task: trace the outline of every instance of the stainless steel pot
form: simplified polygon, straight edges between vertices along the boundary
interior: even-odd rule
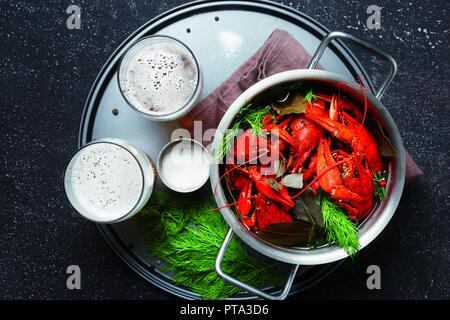
[[[284,299],[287,295],[300,265],[314,265],[330,263],[348,257],[345,251],[336,245],[329,245],[324,247],[313,249],[298,248],[294,247],[288,248],[275,245],[263,240],[243,226],[232,210],[228,207],[224,208],[228,203],[221,185],[218,183],[220,176],[218,163],[212,163],[210,173],[211,186],[215,189],[215,199],[224,219],[229,224],[230,228],[216,259],[216,272],[225,280],[247,291],[267,299]],[[372,117],[378,120],[397,151],[398,156],[389,160],[388,168],[387,191],[388,195],[381,203],[376,206],[368,217],[359,227],[358,233],[361,249],[365,247],[379,235],[389,222],[397,207],[403,190],[405,175],[405,164],[402,141],[398,129],[389,113],[380,100],[393,79],[397,69],[395,60],[389,55],[375,48],[362,40],[341,32],[332,32],[324,38],[314,55],[307,69],[292,70],[276,74],[256,83],[239,96],[230,107],[221,120],[213,142],[214,150],[240,109],[259,94],[276,85],[288,82],[305,80],[322,82],[331,85],[335,85],[349,81],[338,74],[315,69],[320,58],[330,42],[334,39],[348,40],[387,62],[391,68],[388,76],[375,95],[368,92],[366,93],[369,104],[368,111]],[[276,260],[294,265],[282,293],[278,296],[271,295],[238,280],[225,273],[220,266],[228,245],[235,233],[242,241],[260,253]],[[348,87],[341,87],[341,91],[364,103],[364,97],[361,92],[359,84],[353,83]]]

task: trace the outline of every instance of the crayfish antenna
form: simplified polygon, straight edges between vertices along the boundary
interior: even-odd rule
[[[223,175],[221,175],[217,182],[215,186],[214,185],[213,195],[215,195],[215,193],[219,184],[223,178],[229,175],[231,171],[238,170],[245,172],[247,172],[241,167],[256,160],[268,154],[265,152],[260,155],[242,163],[243,164],[235,164],[232,160],[231,163],[228,165],[231,165],[233,167],[229,170],[226,169]]]

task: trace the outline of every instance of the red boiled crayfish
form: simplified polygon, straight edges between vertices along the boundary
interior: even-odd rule
[[[240,172],[232,174],[232,186],[239,191],[239,195],[237,203],[238,210],[245,224],[255,230],[260,229],[264,226],[271,224],[269,221],[277,221],[280,217],[284,222],[292,221],[292,217],[287,213],[289,209],[295,206],[295,202],[290,198],[286,187],[278,183],[278,189],[269,183],[270,179],[274,181],[273,177],[265,176],[261,173],[261,168],[256,165],[251,165],[244,168],[236,165],[229,165],[229,167],[236,169]],[[252,214],[250,214],[255,203],[256,207]],[[258,194],[253,195],[254,188]]]
[[[340,150],[334,152],[338,160],[347,159],[340,167],[329,168],[337,163],[330,150],[330,144],[328,140],[322,139],[318,147],[317,164],[317,174],[321,188],[326,192],[330,194],[330,197],[338,202],[338,204],[344,207],[352,220],[364,218],[371,211],[373,200],[373,189],[372,174],[367,167],[362,165],[362,163],[351,156]]]
[[[342,99],[340,94],[329,95],[317,94],[313,101],[305,103],[305,113],[284,115],[274,118],[269,115],[261,121],[266,132],[258,137],[249,129],[238,135],[235,144],[227,158],[225,174],[232,188],[238,191],[238,199],[235,203],[245,225],[255,231],[262,230],[270,224],[293,221],[292,215],[288,212],[295,206],[294,198],[311,186],[316,193],[321,189],[346,210],[350,219],[355,220],[364,218],[372,210],[374,189],[373,174],[383,171],[383,164],[376,140],[363,124],[366,116],[366,108],[363,114],[350,100]],[[308,186],[294,196],[290,196],[287,188],[280,182],[272,168],[276,159],[284,159],[282,172],[303,174],[303,181],[309,181]],[[334,149],[330,149],[332,144]]]
[[[233,188],[239,190],[239,195],[237,203],[237,207],[245,224],[255,230],[267,225],[273,220],[275,216],[285,221],[292,221],[291,216],[286,212],[295,205],[294,201],[290,199],[287,188],[275,181],[273,176],[268,174],[270,170],[263,171],[264,167],[256,163],[258,159],[271,154],[282,156],[286,149],[288,143],[294,143],[293,139],[284,129],[273,126],[267,126],[275,136],[279,137],[270,143],[266,137],[262,136],[257,136],[250,130],[246,130],[238,137],[228,161],[226,169],[226,173]],[[256,208],[251,216],[250,214],[255,204]],[[272,214],[266,214],[260,212],[272,212]],[[258,194],[253,195],[254,188]],[[237,165],[234,160],[238,160]],[[237,172],[232,172],[232,170],[237,170]]]
[[[359,159],[367,161],[370,169],[377,173],[381,172],[383,169],[383,165],[377,142],[370,132],[361,124],[344,111],[338,109],[345,104],[347,110],[351,110],[356,114],[360,115],[355,106],[348,102],[344,104],[338,101],[335,101],[332,109],[330,106],[330,116],[326,117],[318,115],[318,112],[307,112],[310,110],[314,110],[314,107],[307,109],[305,116],[310,119],[323,128],[331,133],[331,135],[343,142],[351,145],[354,154],[358,155]],[[339,113],[340,122],[336,120],[338,116]]]

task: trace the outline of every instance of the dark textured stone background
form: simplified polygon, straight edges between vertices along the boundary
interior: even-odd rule
[[[93,224],[82,219],[70,209],[63,194],[61,176],[66,160],[76,148],[80,117],[87,94],[99,70],[118,44],[144,22],[185,1],[113,1],[107,0],[39,1],[1,0],[0,5],[0,66],[1,70],[0,165],[0,298],[72,298],[95,299],[99,298],[164,299],[172,298],[144,281],[123,263],[106,244]],[[336,272],[298,298],[389,299],[421,299],[450,298],[450,276],[449,165],[450,132],[449,80],[449,1],[394,1],[383,0],[359,1],[300,0],[283,3],[311,16],[332,30],[346,31],[373,42],[393,55],[399,64],[398,76],[384,99],[400,130],[407,148],[425,172],[425,176],[406,191],[396,215],[385,231],[354,261],[346,260]],[[368,4],[376,4],[382,7],[382,30],[375,31],[364,29]],[[66,8],[71,2],[82,7],[82,30],[66,29]],[[66,290],[66,267],[71,264],[80,265],[82,272],[82,290]],[[366,267],[372,264],[380,265],[382,273],[382,290],[366,290]]]

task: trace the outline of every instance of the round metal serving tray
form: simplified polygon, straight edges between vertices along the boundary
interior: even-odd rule
[[[131,44],[142,37],[154,34],[162,34],[172,36],[186,43],[197,57],[202,69],[204,80],[202,98],[206,96],[222,82],[260,47],[276,27],[286,30],[300,42],[312,56],[321,39],[330,31],[306,15],[282,5],[265,1],[197,1],[173,9],[153,19],[138,29],[119,46],[104,65],[93,85],[87,100],[82,118],[79,137],[79,147],[93,140],[106,137],[119,137],[144,150],[152,159],[156,159],[160,150],[170,139],[171,132],[180,126],[177,121],[169,122],[154,122],[143,117],[129,107],[119,91],[117,80],[118,60]],[[187,288],[176,286],[172,280],[173,274],[163,272],[156,258],[148,255],[142,236],[132,221],[111,225],[98,225],[100,231],[114,251],[137,273],[149,282],[167,292],[186,299],[198,299],[201,297]],[[324,53],[321,64],[324,69],[338,73],[352,81],[359,75],[366,86],[373,91],[373,87],[365,72],[353,54],[341,42],[337,42]],[[336,268],[338,263],[324,265],[303,267],[296,278],[289,295],[295,295],[307,289],[322,279]],[[253,299],[257,297],[242,294],[233,299]],[[268,287],[266,291],[275,294],[282,288]],[[157,182],[156,188],[164,188],[161,182]],[[211,192],[206,186],[199,192]],[[117,109],[118,113],[113,114],[112,109]],[[281,270],[288,266],[280,266]]]

